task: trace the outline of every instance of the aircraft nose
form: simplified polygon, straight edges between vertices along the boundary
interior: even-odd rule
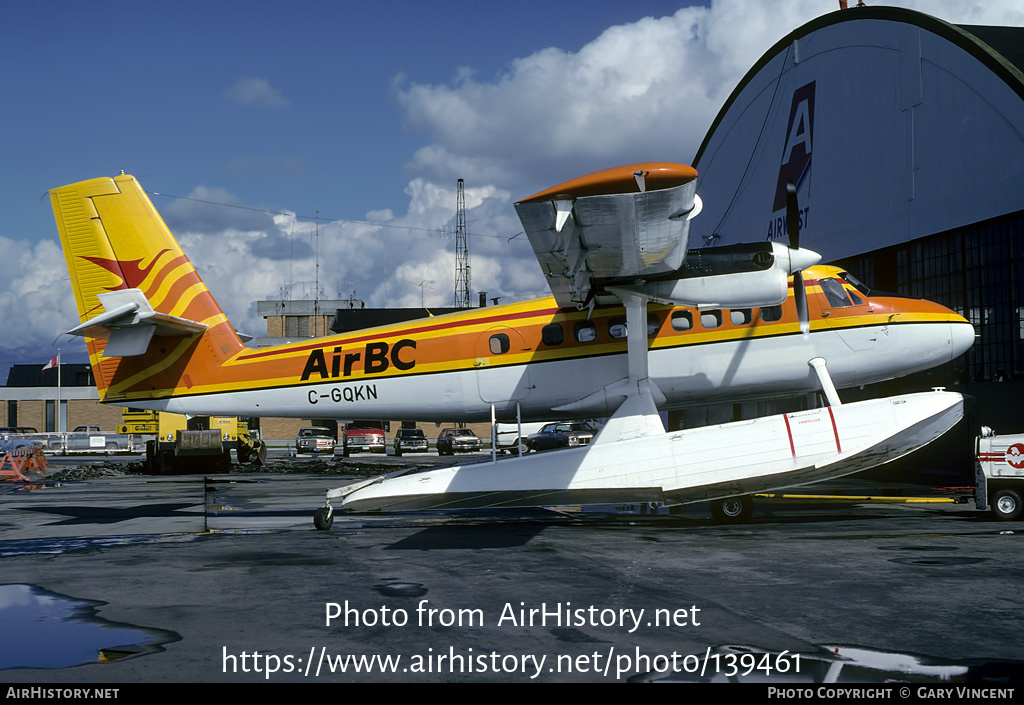
[[[951,359],[954,359],[971,348],[975,341],[975,332],[972,325],[965,320],[961,323],[954,323],[950,324]]]

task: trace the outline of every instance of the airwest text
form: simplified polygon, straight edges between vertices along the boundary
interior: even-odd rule
[[[788,232],[788,226],[787,217],[784,215],[769,221],[766,240],[770,241],[786,237]],[[798,211],[799,218],[798,229],[802,230],[808,226],[809,213],[810,207],[808,206]]]
[[[310,352],[300,380],[305,381],[316,375],[321,379],[330,379],[351,376],[355,365],[360,362],[363,374],[376,374],[384,372],[391,367],[401,370],[409,370],[414,368],[416,364],[414,357],[416,346],[416,340],[402,339],[390,346],[383,342],[368,343],[362,351],[344,353],[341,346],[334,347],[329,353],[325,353],[325,349],[318,349]]]

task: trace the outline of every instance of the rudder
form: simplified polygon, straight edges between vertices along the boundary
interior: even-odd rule
[[[168,397],[214,376],[219,365],[245,347],[135,178],[125,175],[78,182],[49,192],[81,322],[102,321],[81,334],[85,335],[100,397],[106,401],[141,400]],[[142,301],[142,315],[136,312],[127,327],[152,328],[146,332],[155,337],[142,344],[143,354],[120,357],[108,355],[113,335],[105,335],[113,301],[132,301]],[[114,320],[110,330],[125,329],[124,317]]]

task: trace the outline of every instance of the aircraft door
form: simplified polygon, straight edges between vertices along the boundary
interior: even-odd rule
[[[487,330],[478,338],[474,363],[481,399],[488,404],[500,405],[504,402],[515,402],[526,398],[532,388],[527,364],[529,348],[519,331],[503,326]]]
[[[837,278],[823,278],[818,282],[826,301],[819,300],[822,318],[836,317],[846,315],[854,315],[862,313],[868,308],[864,299],[854,291],[848,291]],[[851,350],[861,352],[870,350],[875,346],[877,332],[873,329],[852,328],[848,330],[837,329],[837,334]]]

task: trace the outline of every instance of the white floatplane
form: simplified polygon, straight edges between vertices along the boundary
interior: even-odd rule
[[[787,203],[788,246],[776,241],[688,250],[689,221],[700,211],[695,169],[684,165],[659,162],[622,166],[574,179],[525,199],[515,206],[554,296],[258,349],[246,347],[134,177],[97,178],[52,190],[51,199],[81,319],[70,332],[86,338],[101,403],[188,414],[466,421],[611,417],[590,446],[571,451],[383,478],[332,491],[313,519],[319,528],[331,526],[334,499],[354,511],[529,506],[574,502],[726,500],[715,506],[743,515],[742,495],[839,476],[889,461],[937,437],[963,414],[960,394],[936,392],[841,405],[836,389],[874,383],[944,364],[969,349],[975,337],[965,318],[932,302],[870,291],[839,268],[817,265],[819,255],[799,247],[799,212],[793,187]],[[830,402],[828,408],[667,434],[658,411],[702,404],[795,396],[821,390]]]

